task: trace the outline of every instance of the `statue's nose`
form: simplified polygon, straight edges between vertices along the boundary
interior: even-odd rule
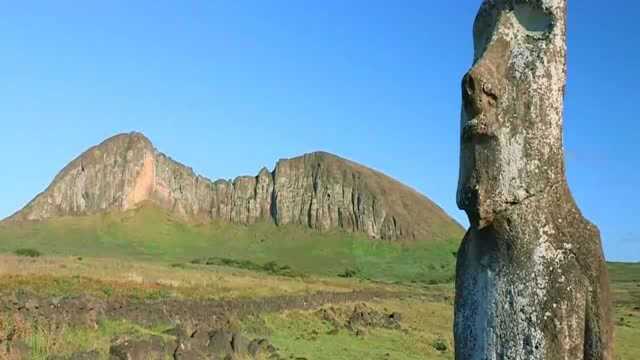
[[[496,105],[497,97],[495,90],[488,79],[490,78],[482,72],[482,67],[475,67],[464,76],[462,84],[463,96],[463,100],[466,112],[470,119],[472,119],[488,111]]]
[[[470,97],[472,97],[475,93],[476,81],[471,71],[464,76],[463,81],[463,87],[464,95]]]
[[[476,86],[478,81],[471,70],[464,76],[462,84],[463,100],[463,104],[465,108],[465,111],[469,119],[470,120],[480,115],[482,111],[479,101],[480,99],[476,99],[477,88]]]

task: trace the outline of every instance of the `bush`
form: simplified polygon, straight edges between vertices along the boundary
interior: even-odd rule
[[[291,270],[291,268],[287,265],[280,265],[275,261],[272,261],[265,263],[262,267],[263,270],[269,273],[276,274],[277,274]]]
[[[109,286],[106,286],[102,288],[102,292],[108,297],[112,296],[114,291],[114,289],[113,288]]]
[[[337,275],[340,277],[347,278],[351,278],[355,277],[358,273],[359,272],[355,269],[348,268],[342,273]]]
[[[442,352],[444,352],[448,350],[448,346],[445,340],[441,339],[438,339],[434,341],[432,345],[435,350]]]
[[[287,276],[292,277],[300,277],[304,275],[295,271],[288,265],[279,265],[276,261],[271,261],[266,263],[262,266],[262,270],[273,275]]]
[[[259,271],[263,270],[261,266],[257,264],[247,260],[239,260],[227,258],[209,257],[205,262],[206,265],[212,265],[225,266],[243,269],[248,270]]]
[[[34,258],[42,255],[39,251],[34,249],[28,248],[21,248],[23,249],[18,249],[14,252],[17,256],[30,257]]]
[[[253,271],[264,272],[274,275],[293,277],[303,277],[304,274],[293,270],[289,265],[281,265],[274,261],[270,261],[262,265],[256,263],[249,260],[241,260],[226,258],[214,257],[210,257],[205,259],[195,259],[190,262],[193,264],[199,264],[223,266],[231,267]]]

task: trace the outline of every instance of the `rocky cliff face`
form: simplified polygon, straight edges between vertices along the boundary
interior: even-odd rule
[[[324,231],[339,228],[349,231],[366,233],[369,237],[389,240],[410,239],[427,240],[457,231],[460,227],[431,201],[417,192],[378,172],[328,153],[319,152],[279,161],[272,172],[264,168],[255,176],[241,176],[232,181],[222,180],[212,181],[196,174],[192,170],[157,151],[146,137],[138,133],[117,135],[90,149],[66,166],[55,178],[51,185],[24,208],[5,221],[37,221],[54,217],[86,215],[110,211],[126,211],[147,202],[163,208],[188,221],[205,222],[216,219],[241,224],[269,221],[279,225],[298,224]]]

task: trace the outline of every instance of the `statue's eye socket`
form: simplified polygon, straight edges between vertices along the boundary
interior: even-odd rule
[[[498,10],[493,6],[485,2],[479,11],[475,19],[474,28],[475,60],[479,59],[485,51],[492,37],[498,22]]]
[[[535,6],[528,3],[518,3],[514,4],[513,13],[521,26],[526,30],[531,33],[538,35],[550,32],[553,26],[553,19],[551,14],[545,11],[539,6]]]

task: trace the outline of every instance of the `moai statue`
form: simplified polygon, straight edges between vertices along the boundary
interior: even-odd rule
[[[582,216],[569,190],[565,175],[562,134],[563,100],[566,77],[566,0],[484,0],[474,24],[475,59],[473,67],[464,77],[462,87],[463,95],[460,174],[457,198],[458,206],[467,212],[471,225],[458,253],[455,310],[455,336],[456,360],[612,359],[612,329],[608,277],[598,229]]]

